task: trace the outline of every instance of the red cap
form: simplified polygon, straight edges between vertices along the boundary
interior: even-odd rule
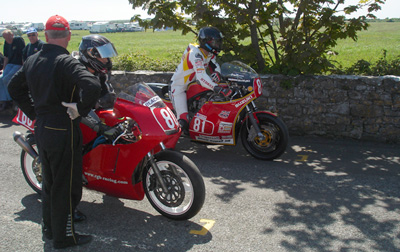
[[[66,30],[70,30],[70,28],[69,24],[67,20],[61,16],[57,15],[54,15],[47,20],[46,25],[46,30],[59,30],[57,31]]]

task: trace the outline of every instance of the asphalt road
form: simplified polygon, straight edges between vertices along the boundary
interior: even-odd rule
[[[88,216],[88,221],[76,225],[77,231],[94,235],[94,241],[89,244],[63,251],[169,251],[177,252],[190,251],[202,252],[207,251],[349,251],[400,251],[400,146],[350,140],[334,140],[306,137],[292,137],[286,153],[278,160],[271,162],[257,160],[248,155],[242,147],[216,146],[193,143],[182,137],[177,148],[188,156],[197,164],[205,179],[207,194],[205,203],[199,214],[187,221],[173,221],[159,215],[146,199],[138,202],[113,198],[94,191],[85,190],[79,209]],[[0,186],[0,251],[52,251],[52,246],[41,241],[41,208],[40,199],[26,183],[20,169],[20,148],[12,141],[12,132],[16,130],[25,131],[22,127],[12,124],[10,116],[0,115],[0,164],[1,169]]]

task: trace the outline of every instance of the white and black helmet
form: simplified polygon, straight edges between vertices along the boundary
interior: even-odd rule
[[[110,58],[118,55],[116,50],[114,46],[106,37],[100,35],[94,34],[96,35],[88,35],[83,37],[79,47],[79,60],[86,66],[92,68],[96,72],[100,74],[106,74],[111,71],[112,65]],[[100,58],[108,58],[107,63],[104,63],[98,60]]]
[[[222,34],[217,28],[213,27],[205,27],[200,29],[198,36],[198,40],[200,45],[200,48],[202,48],[216,55],[222,50],[223,35]]]

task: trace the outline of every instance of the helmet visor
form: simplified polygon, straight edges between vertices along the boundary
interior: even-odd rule
[[[91,54],[94,54],[90,56],[94,56],[96,58],[110,58],[118,55],[118,54],[113,44],[112,43],[108,43],[101,46],[97,47],[96,47],[94,51],[97,51]]]
[[[214,49],[218,51],[221,51],[222,49],[222,39],[213,39],[207,43]]]

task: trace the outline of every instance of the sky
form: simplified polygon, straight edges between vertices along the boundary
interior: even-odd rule
[[[58,14],[70,21],[74,20],[79,21],[98,21],[121,20],[128,20],[133,16],[137,14],[141,14],[142,18],[148,17],[145,11],[138,9],[134,10],[128,0],[70,0],[66,1],[54,0],[0,0],[0,22],[14,22],[18,23],[27,22],[40,22],[45,23],[50,16]],[[374,14],[379,18],[383,19],[388,18],[400,18],[400,0],[387,0],[381,10]],[[345,3],[352,4],[356,3],[360,0],[345,0]],[[367,13],[365,12],[359,12],[360,16]]]

